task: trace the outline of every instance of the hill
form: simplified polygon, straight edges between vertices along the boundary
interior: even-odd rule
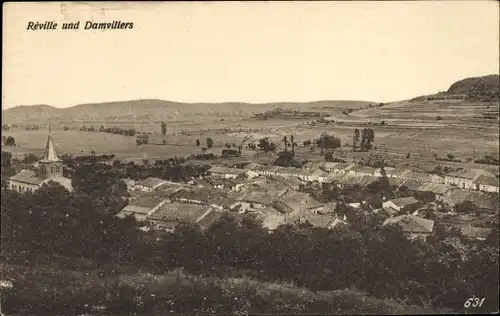
[[[153,275],[130,267],[113,266],[112,275],[102,276],[104,270],[89,267],[93,264],[85,263],[86,268],[75,268],[82,265],[78,260],[64,260],[74,269],[62,268],[51,257],[43,262],[39,262],[36,267],[0,262],[0,270],[5,279],[14,280],[12,289],[2,293],[2,308],[11,315],[20,310],[29,315],[77,315],[81,314],[104,315],[122,315],[125,310],[133,315],[226,314],[240,315],[263,314],[286,314],[290,315],[313,314],[352,315],[361,314],[376,315],[445,314],[447,310],[416,306],[388,299],[379,299],[354,290],[340,290],[315,293],[306,289],[283,284],[261,282],[245,278],[219,278],[190,275],[178,270]]]
[[[488,102],[499,101],[500,97],[500,79],[499,75],[486,75],[488,76],[473,77],[460,80],[452,84],[447,91],[441,92],[431,95],[416,97],[410,101],[421,101],[444,100],[458,100],[471,101]]]
[[[319,101],[302,103],[292,102],[260,103],[256,104],[236,102],[216,103],[184,103],[154,99],[82,104],[66,108],[55,108],[48,105],[18,106],[2,111],[2,124],[46,122],[49,117],[55,121],[125,121],[146,120],[159,121],[184,118],[192,120],[196,117],[214,116],[223,118],[236,117],[250,117],[257,113],[261,113],[268,110],[277,108],[288,109],[310,109],[327,108],[341,111],[346,108],[356,108],[362,106],[366,106],[371,102],[357,101]]]

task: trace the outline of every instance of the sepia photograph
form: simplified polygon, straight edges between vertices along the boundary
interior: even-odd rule
[[[500,4],[496,1],[372,1],[110,2],[8,2],[3,4],[0,296],[0,316],[239,315],[415,315],[499,313],[499,214]]]

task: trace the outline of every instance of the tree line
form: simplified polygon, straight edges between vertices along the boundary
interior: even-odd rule
[[[22,194],[2,190],[2,256],[4,260],[11,260],[24,251],[36,251],[76,258],[86,258],[103,263],[138,265],[150,272],[165,272],[178,267],[192,273],[224,277],[237,275],[268,282],[288,282],[316,291],[342,289],[352,287],[376,297],[400,299],[412,304],[438,307],[442,305],[462,312],[465,301],[473,295],[486,298],[484,306],[478,312],[496,310],[498,306],[497,286],[498,276],[498,229],[484,242],[468,241],[457,235],[456,245],[450,244],[449,237],[443,234],[428,237],[426,242],[407,240],[398,228],[381,226],[375,217],[357,215],[357,220],[351,221],[351,227],[339,227],[333,230],[313,227],[307,223],[292,226],[282,225],[271,235],[253,218],[226,215],[205,231],[194,225],[179,225],[173,234],[166,234],[158,241],[135,229],[135,223],[129,218],[121,220],[113,217],[107,209],[111,205],[108,197],[117,194],[111,181],[104,180],[99,170],[93,179],[87,179],[88,188],[82,187],[75,181],[77,192],[71,195],[58,185],[49,185],[34,193]]]

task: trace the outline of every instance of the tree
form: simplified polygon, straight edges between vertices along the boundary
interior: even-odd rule
[[[213,140],[211,138],[207,138],[206,141],[206,145],[208,148],[212,148],[213,146]]]
[[[102,124],[99,129],[99,132],[104,132],[105,128]]]
[[[198,139],[196,139],[196,146],[199,147],[200,145],[200,140]]]
[[[258,147],[266,153],[269,152],[271,152],[276,150],[276,146],[274,143],[270,142],[268,137],[266,137],[259,140],[259,144]]]
[[[6,139],[4,145],[6,146],[15,147],[16,145],[16,143],[14,137],[13,137],[9,135]]]
[[[450,153],[448,153],[447,156],[448,160],[450,160],[450,161],[454,159],[454,155]]]
[[[69,127],[68,126],[64,126],[63,129],[64,131],[68,131],[69,129]]]
[[[436,118],[438,121],[443,119],[442,118],[441,116],[437,116],[437,118]]]
[[[358,129],[357,128],[354,130],[353,139],[353,153],[356,150],[357,144],[360,138],[360,133]]]
[[[165,136],[167,131],[166,124],[167,123],[162,122],[161,125],[161,130],[162,136]]]
[[[139,146],[143,144],[143,142],[140,138],[136,138],[136,145]]]
[[[333,150],[341,147],[341,141],[339,138],[332,136],[334,135],[329,135],[323,132],[317,141],[318,147],[319,147],[323,150],[329,150],[329,149]]]
[[[384,119],[380,124],[381,126],[385,126],[386,123]]]
[[[466,214],[475,212],[477,208],[471,201],[466,200],[466,201],[461,202],[456,204],[454,207],[455,212],[460,213],[464,213]]]

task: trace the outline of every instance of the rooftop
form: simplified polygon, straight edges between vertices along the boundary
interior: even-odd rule
[[[398,207],[402,207],[414,204],[419,202],[418,200],[413,197],[405,197],[407,198],[402,198],[390,200],[389,202],[391,202],[398,206]]]
[[[10,178],[10,180],[16,181],[24,183],[37,185],[41,185],[45,179],[43,178],[38,177],[35,171],[23,169],[18,173]]]
[[[247,172],[247,170],[243,169],[232,168],[216,166],[212,166],[208,171],[211,173],[224,174],[234,174],[238,175],[243,174]]]
[[[170,221],[188,223],[196,223],[200,218],[204,214],[211,209],[211,207],[202,205],[182,203],[177,203],[167,203],[162,206],[156,211],[151,215],[147,218],[149,219],[161,221]]]
[[[149,177],[145,179],[140,181],[140,185],[150,188],[156,188],[159,186],[168,182],[167,180],[162,179],[154,177]]]
[[[477,184],[482,185],[487,185],[497,187],[499,187],[499,179],[494,177],[484,175],[480,175],[473,181]]]
[[[426,219],[413,215],[402,215],[393,218],[389,218],[384,221],[383,225],[398,224],[403,230],[403,232],[412,233],[432,233],[434,225],[434,221]]]

